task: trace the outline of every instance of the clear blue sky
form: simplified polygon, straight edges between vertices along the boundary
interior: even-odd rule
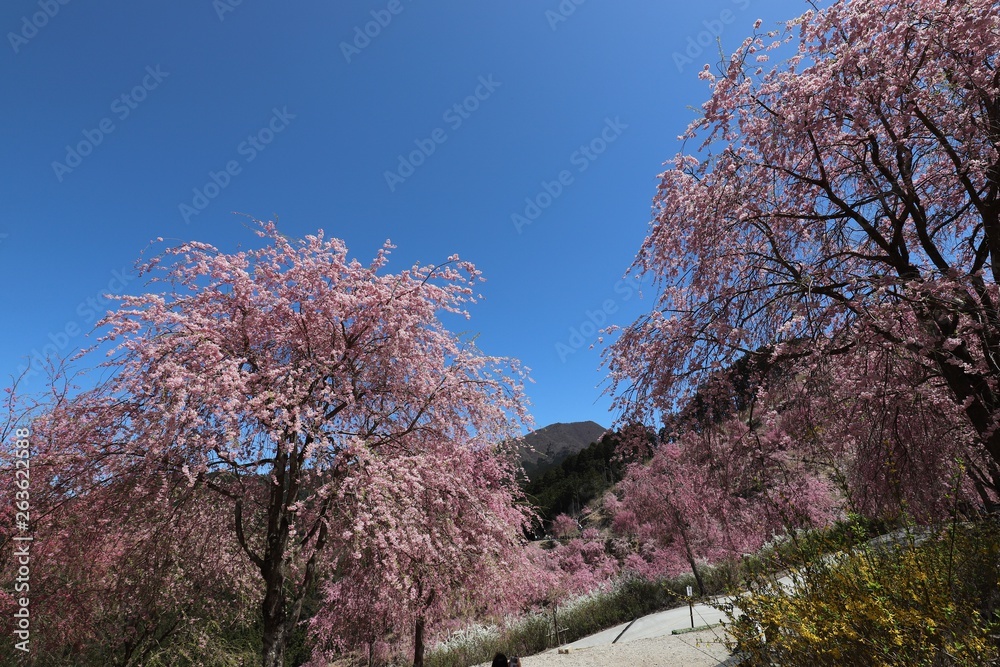
[[[738,45],[758,17],[768,26],[802,12],[805,3],[773,0],[472,2],[415,0],[281,3],[258,0],[183,0],[171,3],[65,0],[9,0],[0,8],[3,134],[0,278],[3,282],[0,370],[6,380],[34,353],[68,353],[85,345],[104,292],[143,289],[127,272],[150,239],[201,240],[225,250],[256,242],[236,212],[267,220],[277,216],[283,233],[297,237],[321,229],[344,240],[363,262],[389,237],[398,247],[391,268],[442,260],[454,252],[476,263],[488,279],[467,328],[480,333],[479,346],[489,353],[517,357],[534,370],[530,392],[536,424],[592,419],[608,427],[614,419],[600,390],[603,374],[592,321],[625,324],[652,305],[620,281],[646,234],[659,170],[679,149],[677,138],[708,93],[696,70],[719,57],[714,32],[728,51]]]

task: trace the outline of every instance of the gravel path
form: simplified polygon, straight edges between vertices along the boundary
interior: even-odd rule
[[[560,654],[554,649],[541,654],[521,658],[522,667],[716,667],[735,664],[722,642],[721,627],[696,632],[645,639],[612,645],[573,649],[567,654]]]

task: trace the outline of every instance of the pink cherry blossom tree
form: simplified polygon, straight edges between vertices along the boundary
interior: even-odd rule
[[[335,565],[336,576],[323,584],[327,606],[341,611],[336,614],[321,614],[313,619],[312,627],[318,645],[336,648],[374,644],[388,636],[395,638],[396,647],[411,646],[415,665],[422,665],[424,649],[433,626],[446,629],[442,622],[455,623],[492,614],[518,611],[523,597],[514,577],[525,565],[524,534],[532,518],[525,506],[516,504],[513,466],[490,449],[440,450],[436,443],[430,442],[413,453],[383,457],[377,452],[366,452],[356,464],[365,468],[365,474],[353,476],[338,489],[337,504],[342,521],[336,525],[344,546]]]
[[[182,653],[197,661],[218,653],[220,634],[250,622],[256,581],[229,526],[230,516],[202,487],[189,485],[187,478],[163,468],[122,464],[112,470],[95,464],[90,446],[113,437],[116,401],[98,388],[70,396],[70,382],[57,373],[51,385],[55,392],[44,405],[8,404],[8,419],[16,423],[28,447],[28,476],[29,576],[15,586],[12,537],[7,528],[14,525],[12,516],[0,531],[0,570],[4,587],[30,599],[31,628],[30,656],[44,664],[89,663],[127,667]],[[0,473],[6,481],[13,479],[11,449],[0,447]],[[0,502],[14,508],[13,483],[0,487]],[[12,599],[0,600],[5,627],[15,612]]]
[[[579,529],[577,521],[568,515],[561,513],[554,518],[552,522],[552,532],[554,536],[561,539],[570,538],[579,534]]]
[[[745,354],[797,360],[802,369],[849,352],[860,360],[885,347],[906,364],[919,389],[951,400],[980,453],[975,481],[983,498],[1000,483],[1000,353],[1000,12],[994,0],[941,1],[835,0],[773,31],[753,34],[718,72],[702,71],[712,95],[682,138],[699,144],[696,153],[678,155],[661,177],[654,220],[633,269],[660,281],[657,309],[623,331],[607,357],[618,407],[632,420],[649,423],[655,415],[674,412],[703,385],[707,377]],[[864,376],[849,364],[836,364],[834,381],[845,386]],[[894,393],[901,376],[892,373],[868,391]],[[773,54],[791,54],[782,63],[767,64]]]
[[[344,243],[319,233],[294,242],[280,234],[273,223],[259,223],[260,249],[226,253],[196,241],[168,249],[140,266],[159,292],[117,297],[123,305],[100,322],[112,347],[106,366],[112,376],[99,390],[51,411],[45,416],[54,480],[76,479],[75,503],[82,507],[106,480],[129,479],[144,497],[156,495],[183,521],[197,522],[196,507],[213,506],[212,533],[235,545],[240,560],[220,559],[224,567],[253,571],[263,631],[263,666],[282,666],[288,637],[301,620],[306,596],[326,581],[345,581],[337,572],[353,578],[334,595],[345,606],[320,608],[318,627],[338,626],[337,616],[364,608],[376,592],[355,582],[393,586],[389,599],[407,600],[405,605],[381,608],[388,616],[380,627],[398,629],[400,617],[412,619],[417,634],[455,600],[446,588],[461,580],[479,605],[491,599],[477,587],[491,587],[506,564],[500,554],[516,542],[525,514],[513,508],[515,441],[526,418],[522,371],[515,361],[487,356],[443,326],[442,313],[465,316],[481,277],[473,265],[453,257],[441,266],[416,265],[393,274],[387,271],[388,243],[368,266],[348,257]],[[120,495],[122,530],[129,535],[155,532],[138,507],[134,516]],[[160,491],[164,480],[184,482],[173,501]],[[399,487],[416,492],[415,504],[405,503]],[[72,460],[72,475],[58,467]]]
[[[822,465],[843,496],[845,509],[867,516],[893,521],[905,516],[921,521],[941,520],[956,510],[991,504],[997,497],[989,491],[993,464],[942,378],[911,357],[901,357],[890,344],[860,347],[826,359],[819,359],[793,381],[771,387],[761,400],[767,407],[760,420],[769,428],[786,433],[790,453]]]
[[[560,543],[550,550],[544,551],[540,563],[543,569],[550,573],[549,581],[548,602],[559,603],[569,596],[583,594],[607,585],[618,572],[618,563],[614,556],[606,549],[606,536],[602,535],[596,528],[588,527],[577,536]]]
[[[755,430],[736,417],[714,427],[688,431],[675,440],[659,444],[649,461],[631,464],[620,487],[621,501],[615,499],[606,506],[613,512],[613,528],[618,534],[634,538],[640,546],[625,566],[645,576],[676,576],[685,565],[693,573],[701,595],[707,592],[698,564],[736,558],[759,549],[768,540],[791,529],[828,524],[836,515],[837,496],[832,484],[812,465],[800,459],[784,431],[773,427]]]

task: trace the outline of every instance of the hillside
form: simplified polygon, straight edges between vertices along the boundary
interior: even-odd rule
[[[578,453],[568,455],[559,464],[550,466],[545,472],[530,479],[524,486],[526,495],[546,524],[561,512],[577,516],[590,501],[599,497],[623,478],[625,462],[617,456],[619,437],[614,433],[608,433]]]
[[[600,439],[607,429],[593,421],[567,423],[555,423],[534,431],[524,438],[524,444],[521,454],[521,459],[529,478],[534,478],[543,474],[552,467],[559,464],[568,457],[581,451]]]

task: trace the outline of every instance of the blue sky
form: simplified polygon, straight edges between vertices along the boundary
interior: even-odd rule
[[[93,341],[87,337],[107,291],[139,292],[144,286],[129,270],[152,238],[205,241],[227,251],[256,241],[238,213],[278,221],[282,232],[297,237],[321,229],[345,240],[353,255],[366,262],[387,238],[398,246],[390,268],[437,262],[455,253],[476,263],[488,279],[468,324],[486,353],[518,357],[532,370],[531,396],[536,424],[591,419],[609,427],[614,418],[600,388],[603,375],[595,325],[626,324],[652,306],[623,276],[646,234],[659,171],[681,146],[676,140],[708,93],[696,70],[719,57],[714,35],[731,51],[761,17],[766,28],[803,11],[805,3],[770,0],[704,0],[696,3],[643,0],[496,2],[405,0],[277,3],[258,0],[183,0],[171,3],[65,0],[9,0],[0,8],[3,136],[0,278],[3,282],[0,369],[6,380],[35,354],[67,354]]]

